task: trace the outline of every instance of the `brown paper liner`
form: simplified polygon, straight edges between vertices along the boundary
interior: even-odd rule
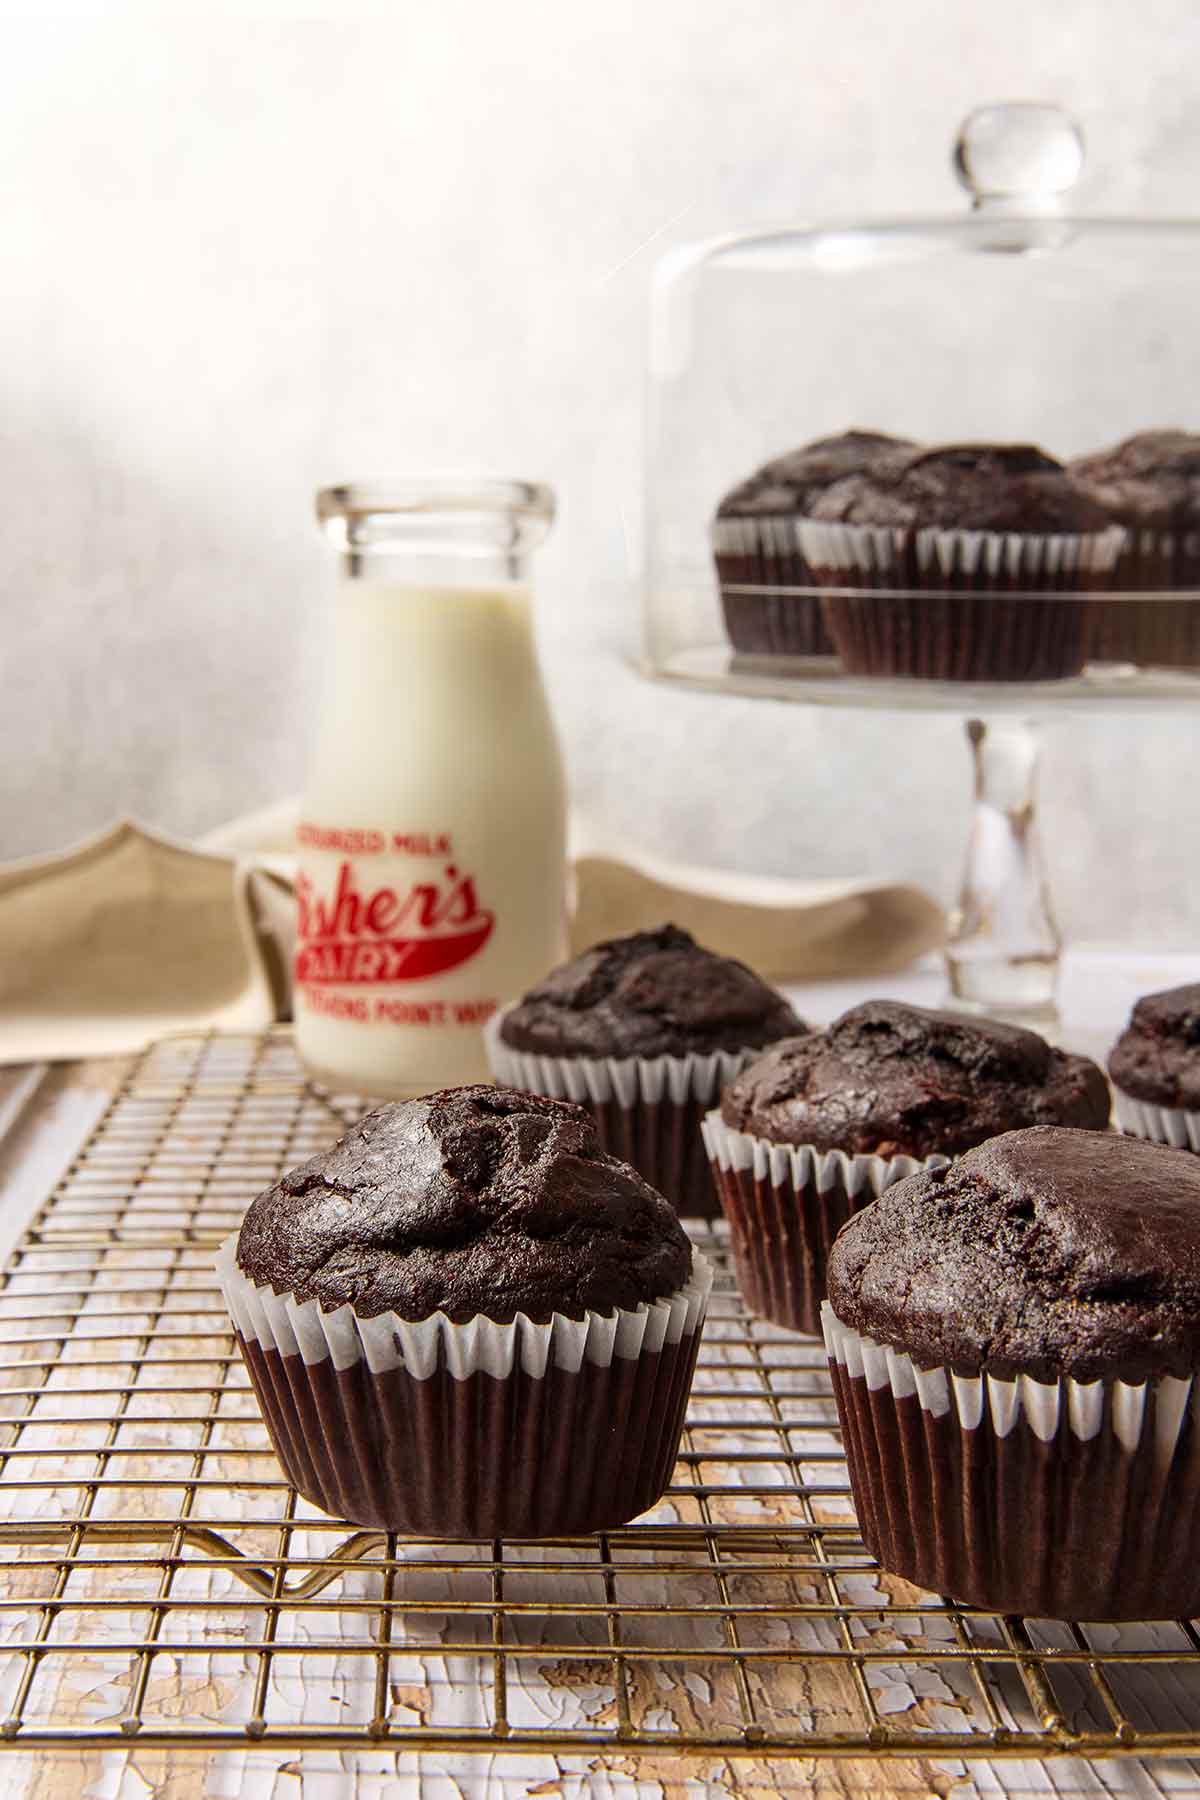
[[[786,592],[814,588],[813,572],[795,543],[795,519],[782,517],[716,520],[712,528],[712,543],[727,634],[735,651],[745,655],[772,656],[831,657],[835,651],[825,626],[818,593]]]
[[[828,1254],[837,1233],[851,1215],[878,1197],[888,1186],[919,1169],[940,1166],[949,1160],[940,1154],[926,1158],[847,1155],[840,1151],[819,1151],[810,1146],[782,1146],[728,1127],[716,1108],[705,1117],[702,1134],[723,1210],[730,1227],[731,1248],[739,1285],[751,1311],[787,1328],[820,1336]]]
[[[756,1175],[754,1168],[734,1169],[711,1166],[730,1231],[730,1242],[739,1286],[751,1312],[796,1331],[820,1336],[820,1308],[826,1292],[826,1262],[834,1237],[853,1213],[876,1198],[869,1187],[853,1197],[841,1180],[821,1192],[813,1181],[800,1185],[773,1182],[768,1175]]]
[[[720,1216],[720,1203],[701,1136],[701,1122],[713,1101],[692,1097],[680,1104],[667,1098],[657,1102],[638,1100],[632,1108],[622,1107],[615,1098],[603,1101],[582,1101],[595,1118],[603,1150],[633,1165],[644,1178],[669,1199],[681,1215],[712,1221]]]
[[[898,1399],[887,1385],[874,1389],[831,1358],[831,1370],[856,1510],[864,1542],[883,1568],[923,1588],[983,1609],[1035,1617],[1101,1621],[1189,1617],[1200,1608],[1200,1563],[1195,1550],[1200,1523],[1200,1438],[1189,1415],[1168,1458],[1155,1452],[1155,1396],[1149,1396],[1139,1447],[1130,1452],[1111,1428],[1107,1402],[1101,1431],[1084,1441],[1063,1424],[1044,1442],[1021,1416],[1005,1436],[994,1432],[985,1413],[980,1425],[965,1430],[953,1409],[936,1417],[913,1394]]]
[[[824,600],[826,622],[847,672],[875,677],[898,677],[967,682],[1063,680],[1081,673],[1085,660],[1085,619],[1081,602],[1006,601],[990,594],[986,599],[940,595],[872,597],[855,595]]]
[[[423,1381],[398,1368],[374,1374],[364,1359],[339,1371],[329,1358],[312,1364],[238,1337],[263,1416],[285,1474],[300,1494],[323,1511],[362,1526],[426,1537],[556,1537],[581,1535],[622,1525],[656,1504],[671,1479],[701,1334],[699,1330],[636,1358],[615,1357],[605,1368],[586,1360],[576,1373],[550,1363],[542,1377],[529,1374],[519,1363],[502,1379],[481,1371],[460,1380],[443,1365]]]
[[[1200,602],[1172,590],[1200,589],[1200,532],[1173,534],[1132,530],[1116,567],[1111,585],[1115,591],[1143,594],[1147,597],[1134,600],[1094,600],[1089,608],[1089,654],[1092,659],[1171,668],[1200,668]]]
[[[1086,661],[1090,613],[1084,594],[1112,584],[1112,560],[1104,533],[1077,543],[1097,548],[1095,557],[1081,555],[1072,567],[1046,554],[1046,539],[1009,536],[1002,541],[1008,554],[994,566],[977,549],[982,533],[879,532],[872,529],[842,527],[840,545],[831,530],[825,540],[839,549],[838,560],[816,563],[816,549],[810,549],[817,578],[826,589],[822,604],[826,627],[847,672],[866,676],[976,682],[1057,680],[1080,674]],[[936,534],[940,554],[932,556],[926,538]],[[804,526],[818,544],[821,529]],[[854,554],[857,537],[863,553]]]
[[[361,1317],[349,1303],[332,1309],[253,1282],[237,1266],[236,1237],[229,1237],[217,1253],[217,1274],[269,1434],[289,1481],[316,1507],[360,1525],[426,1537],[549,1536],[590,1532],[625,1522],[656,1502],[670,1479],[712,1282],[712,1269],[698,1250],[686,1285],[645,1305],[537,1321],[519,1313],[506,1322],[480,1314],[459,1323],[439,1312],[412,1322],[391,1311]]]

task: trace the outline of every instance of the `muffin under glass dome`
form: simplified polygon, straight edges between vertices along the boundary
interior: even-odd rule
[[[924,445],[1033,444],[1063,464],[1165,427],[1200,435],[1200,220],[1086,217],[1069,210],[1085,154],[1080,129],[1055,107],[1023,103],[982,108],[966,119],[954,148],[955,167],[973,203],[962,215],[760,230],[679,248],[660,262],[651,297],[642,666],[653,677],[713,691],[846,707],[956,711],[967,717],[977,806],[948,960],[950,997],[965,1005],[1040,1019],[1052,1014],[1059,948],[1034,823],[1036,752],[1031,723],[1065,709],[1188,707],[1200,697],[1200,587],[1119,587],[1124,550],[1080,579],[1046,580],[1046,564],[1027,591],[1011,577],[939,583],[933,565],[905,587],[816,571],[810,585],[726,564],[718,580],[713,528],[722,499],[774,458],[846,432],[882,433]],[[735,650],[725,612],[732,596],[745,612],[768,601],[777,619],[789,596],[812,607],[857,606],[876,647],[891,620],[895,643],[937,629],[939,648],[920,640],[902,675],[888,655],[859,657],[874,673],[848,673],[836,656]],[[1063,628],[1080,634],[1077,656],[1006,658],[966,650],[1027,617],[1031,641],[1060,641]],[[1163,664],[1110,654],[1112,643],[1171,647]],[[1118,629],[1125,608],[1143,608],[1137,631]]]

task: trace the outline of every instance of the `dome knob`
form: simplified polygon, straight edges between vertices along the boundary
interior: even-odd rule
[[[1031,102],[1010,102],[986,106],[972,111],[961,124],[952,155],[957,177],[971,196],[973,207],[1016,212],[1053,212],[1080,177],[1085,162],[1085,143],[1081,127],[1064,111],[1055,105]]]

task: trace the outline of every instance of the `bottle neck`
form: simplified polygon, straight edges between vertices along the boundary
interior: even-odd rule
[[[409,480],[352,484],[320,490],[316,510],[330,545],[338,552],[343,581],[381,586],[432,589],[470,589],[519,586],[526,581],[529,553],[543,542],[554,513],[553,494],[543,484],[502,480]]]
[[[529,556],[502,548],[484,550],[477,547],[459,550],[445,546],[433,549],[396,544],[367,546],[351,544],[339,554],[339,573],[343,582],[452,591],[526,586],[529,578]]]

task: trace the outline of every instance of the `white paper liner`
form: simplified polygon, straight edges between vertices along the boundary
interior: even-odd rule
[[[1076,581],[1080,574],[1110,574],[1125,543],[1127,534],[1118,526],[1087,534],[1036,534],[871,526],[804,520],[798,522],[798,537],[804,558],[816,569],[856,571],[868,579],[887,574],[911,544],[921,571],[955,577],[982,575],[1008,580],[1027,578],[1043,581],[1061,576]]]
[[[544,1324],[519,1313],[508,1325],[480,1316],[459,1325],[440,1312],[414,1324],[389,1311],[372,1318],[359,1318],[349,1304],[326,1311],[315,1298],[299,1303],[293,1294],[278,1296],[270,1286],[257,1286],[236,1267],[236,1232],[223,1242],[215,1264],[229,1314],[242,1337],[287,1357],[299,1354],[308,1366],[329,1358],[339,1371],[365,1359],[373,1375],[400,1368],[419,1381],[436,1373],[440,1351],[450,1375],[460,1380],[482,1371],[500,1379],[510,1374],[518,1357],[526,1374],[540,1379],[551,1364],[576,1373],[585,1360],[603,1368],[617,1357],[633,1359],[697,1332],[705,1316],[713,1278],[710,1264],[695,1248],[690,1281],[674,1295],[631,1309],[615,1309],[607,1316],[591,1311],[578,1321],[556,1314]]]
[[[897,1181],[918,1171],[946,1167],[952,1159],[939,1153],[921,1160],[903,1154],[891,1157],[847,1153],[840,1150],[819,1151],[810,1146],[784,1145],[732,1128],[724,1121],[719,1110],[713,1109],[703,1119],[701,1129],[709,1160],[723,1169],[739,1171],[752,1169],[756,1179],[769,1179],[773,1186],[815,1187],[819,1193],[842,1187],[852,1199],[869,1190],[875,1199]]]
[[[614,1058],[555,1057],[520,1051],[504,1043],[499,1033],[508,1008],[490,1018],[484,1032],[487,1055],[494,1078],[500,1085],[579,1103],[600,1105],[615,1099],[623,1109],[631,1109],[640,1102],[654,1105],[666,1100],[681,1106],[691,1100],[706,1102],[716,1099],[722,1088],[763,1051],[762,1047],[682,1056],[663,1055],[652,1058]]]
[[[751,518],[727,518],[713,521],[710,528],[710,543],[715,554],[751,557],[760,560],[785,560],[802,555],[797,517],[782,515],[761,515]]]
[[[822,1304],[822,1325],[828,1357],[842,1366],[850,1378],[865,1378],[869,1391],[889,1388],[897,1401],[916,1395],[922,1408],[936,1418],[953,1410],[963,1430],[976,1430],[986,1416],[996,1436],[1007,1436],[1022,1415],[1038,1439],[1048,1441],[1056,1435],[1063,1416],[1072,1435],[1084,1441],[1097,1436],[1104,1422],[1107,1396],[1110,1425],[1123,1446],[1132,1453],[1141,1443],[1147,1395],[1152,1384],[1156,1390],[1154,1449],[1165,1458],[1173,1451],[1187,1413],[1197,1405],[1194,1378],[1160,1377],[1154,1384],[1099,1379],[1085,1383],[1066,1377],[1055,1383],[1044,1383],[1024,1374],[1008,1380],[988,1374],[963,1377],[944,1367],[921,1369],[906,1353],[879,1343],[839,1321],[828,1301]]]
[[[1114,1086],[1114,1109],[1117,1122],[1122,1132],[1135,1137],[1176,1148],[1200,1153],[1200,1112],[1168,1107],[1141,1100]]]

